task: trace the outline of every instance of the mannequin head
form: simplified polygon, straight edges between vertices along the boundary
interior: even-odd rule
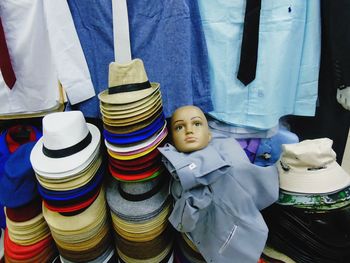
[[[202,110],[195,106],[190,105],[188,106],[184,106],[176,109],[171,118],[171,131],[173,143],[175,148],[180,152],[191,152],[205,148],[209,143],[211,139],[211,135],[208,124],[207,120]]]

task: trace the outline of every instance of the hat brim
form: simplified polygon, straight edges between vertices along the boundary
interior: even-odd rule
[[[98,94],[98,96],[99,100],[105,103],[112,104],[125,104],[134,102],[142,99],[159,90],[160,85],[159,83],[151,82],[151,87],[143,90],[126,92],[111,94],[108,93],[108,89],[105,90]]]
[[[63,174],[76,169],[79,167],[80,169],[74,172],[77,173],[85,168],[89,164],[88,160],[92,158],[94,153],[99,146],[101,137],[99,129],[93,124],[87,123],[88,128],[92,136],[92,139],[89,145],[82,150],[72,155],[66,157],[58,158],[52,158],[45,156],[42,150],[43,148],[43,137],[38,140],[33,149],[30,156],[30,160],[35,171],[41,175],[46,174],[53,174],[53,177],[57,176],[60,177],[59,174]],[[66,135],[69,136],[68,130]]]
[[[106,140],[105,139],[105,144],[107,148],[116,153],[125,153],[137,151],[143,149],[141,150],[146,150],[151,147],[163,140],[167,135],[168,133],[166,120],[160,132],[156,134],[155,134],[151,137],[141,143],[131,146],[121,147],[110,143]]]
[[[161,209],[165,204],[168,199],[169,194],[168,189],[168,185],[169,184],[165,183],[158,192],[149,198],[145,200],[135,202],[124,199],[120,194],[118,187],[119,182],[115,179],[111,179],[106,191],[106,196],[107,202],[112,211],[117,215],[122,218],[126,220],[129,218],[147,219],[150,214],[155,216],[159,213],[156,212],[161,212]]]
[[[104,129],[111,133],[120,134],[125,134],[137,131],[142,129],[154,122],[154,121],[162,115],[163,115],[163,112],[161,111],[157,111],[155,114],[144,120],[138,123],[132,125],[126,126],[120,126],[118,127],[109,125],[105,123],[104,124]]]
[[[121,105],[109,104],[105,104],[101,102],[100,105],[101,113],[104,115],[118,115],[116,116],[134,113],[135,116],[136,114],[135,113],[139,112],[150,106],[155,104],[156,103],[160,100],[161,100],[161,93],[159,92],[154,92],[154,93],[147,97],[134,103],[132,103]]]
[[[280,188],[292,192],[299,193],[322,194],[335,192],[340,190],[350,185],[350,175],[335,161],[334,161],[323,169],[316,170],[298,169],[291,169],[288,171],[284,171],[279,163],[277,166],[279,172]]]

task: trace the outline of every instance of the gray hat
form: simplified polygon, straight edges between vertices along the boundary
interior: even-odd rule
[[[168,180],[161,180],[164,175],[160,175],[152,180],[141,182],[119,182],[111,177],[107,187],[106,196],[107,202],[112,212],[122,219],[130,221],[141,221],[153,218],[162,211],[166,204],[169,197],[169,193]]]

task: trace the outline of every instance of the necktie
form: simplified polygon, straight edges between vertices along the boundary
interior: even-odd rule
[[[258,46],[259,25],[261,4],[261,0],[247,0],[245,14],[243,33],[242,41],[240,62],[237,77],[244,85],[248,85],[250,83],[255,79],[257,62]]]
[[[16,81],[15,73],[14,73],[11,62],[5,37],[4,30],[3,30],[1,18],[0,19],[0,69],[2,73],[5,83],[11,90],[14,85]]]

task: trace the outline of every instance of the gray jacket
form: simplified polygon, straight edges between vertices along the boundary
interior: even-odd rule
[[[180,232],[186,232],[195,244],[207,262],[230,263],[234,262],[241,263],[257,263],[266,242],[268,231],[267,227],[259,210],[269,206],[277,200],[279,187],[277,170],[275,166],[261,167],[251,164],[248,158],[236,140],[229,138],[219,138],[214,136],[209,145],[204,149],[188,154],[178,152],[170,143],[159,149],[163,156],[163,162],[174,178],[171,189],[172,194],[175,200],[174,208],[169,218],[172,225]]]

